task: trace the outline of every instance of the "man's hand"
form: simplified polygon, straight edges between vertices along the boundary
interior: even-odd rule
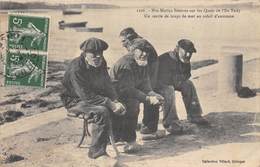
[[[156,96],[147,96],[146,99],[151,105],[155,105],[159,104],[159,101]]]
[[[119,102],[111,102],[111,108],[114,114],[115,113],[117,115],[124,115],[126,112],[126,110],[123,104]]]
[[[150,104],[155,105],[159,105],[164,103],[164,99],[160,94],[153,92],[155,91],[150,91],[152,92],[149,92],[147,98],[148,96],[147,100]]]
[[[158,105],[163,104],[163,100],[165,99],[155,96],[147,96],[146,98],[148,102],[152,105]]]

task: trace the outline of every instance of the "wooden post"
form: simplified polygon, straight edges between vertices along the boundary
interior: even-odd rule
[[[237,55],[230,55],[224,56],[219,60],[218,75],[218,92],[221,93],[234,93],[238,91],[242,86],[242,82],[243,62],[243,55],[241,54]]]

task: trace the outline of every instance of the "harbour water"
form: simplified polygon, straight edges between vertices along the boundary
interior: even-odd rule
[[[143,37],[151,42],[156,49],[159,55],[174,48],[178,40],[184,38],[190,39],[194,42],[197,52],[193,58],[193,61],[205,59],[216,59],[226,54],[240,53],[244,54],[244,60],[252,59],[259,56],[260,44],[260,25],[257,21],[260,14],[257,10],[253,10],[245,9],[234,15],[234,18],[183,18],[171,17],[173,18],[144,17],[145,13],[139,12],[140,8],[130,8],[106,9],[84,9],[80,15],[63,15],[61,11],[51,11],[37,12],[37,15],[46,15],[51,17],[49,52],[49,60],[63,60],[72,59],[80,54],[79,44],[88,38],[93,37],[101,38],[108,42],[109,48],[104,54],[110,66],[113,63],[119,58],[126,53],[126,50],[120,45],[119,34],[122,29],[128,27],[132,27]],[[57,23],[62,20],[69,22],[75,22],[88,21],[87,26],[92,27],[103,27],[103,33],[89,32],[76,32],[75,29],[60,30]],[[158,8],[153,10],[161,10],[161,14],[173,13],[178,10],[173,8],[162,9]],[[148,11],[153,9],[144,9]],[[157,13],[152,12],[153,15]],[[206,10],[202,8],[201,10]]]

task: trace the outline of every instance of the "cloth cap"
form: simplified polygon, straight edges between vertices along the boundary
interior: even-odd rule
[[[148,53],[150,49],[151,49],[149,44],[148,44],[146,40],[139,38],[141,39],[137,39],[133,41],[135,42],[131,45],[130,50],[132,51],[136,49],[139,49]]]
[[[120,36],[123,36],[130,40],[134,39],[138,37],[140,37],[135,31],[132,27],[129,27],[124,29],[120,32]]]
[[[107,49],[108,48],[108,44],[104,41],[100,39],[96,38],[92,37],[94,38],[90,38],[85,41],[82,44],[81,42],[80,49],[87,52],[92,52],[92,53],[100,51],[103,51]]]
[[[196,53],[196,50],[193,43],[189,40],[187,39],[182,39],[178,41],[178,46],[179,46],[185,50],[186,51],[192,53]]]

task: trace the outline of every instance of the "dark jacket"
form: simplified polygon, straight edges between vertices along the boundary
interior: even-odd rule
[[[172,51],[164,53],[160,56],[159,57],[159,61],[158,80],[158,87],[162,86],[163,85],[172,85],[177,88],[178,87],[180,86],[182,82],[189,79],[191,75],[191,67],[190,63],[185,63],[181,62],[177,53],[178,52]],[[172,54],[172,57],[169,55]]]
[[[108,99],[114,100],[117,99],[117,95],[114,89],[111,81],[107,71],[107,65],[104,59],[102,66],[95,68],[85,63],[85,59],[82,55],[74,59],[69,65],[65,73],[62,83],[64,87],[64,90],[61,96],[63,101],[66,108],[70,108],[74,105],[75,101],[83,101],[91,105],[101,105],[106,106]]]
[[[110,76],[118,94],[120,99],[129,98],[136,98],[144,103],[148,92],[152,91],[151,85],[148,72],[148,66],[143,67],[139,66],[138,65],[135,61],[132,55],[129,53],[121,58],[115,63],[110,72]]]

